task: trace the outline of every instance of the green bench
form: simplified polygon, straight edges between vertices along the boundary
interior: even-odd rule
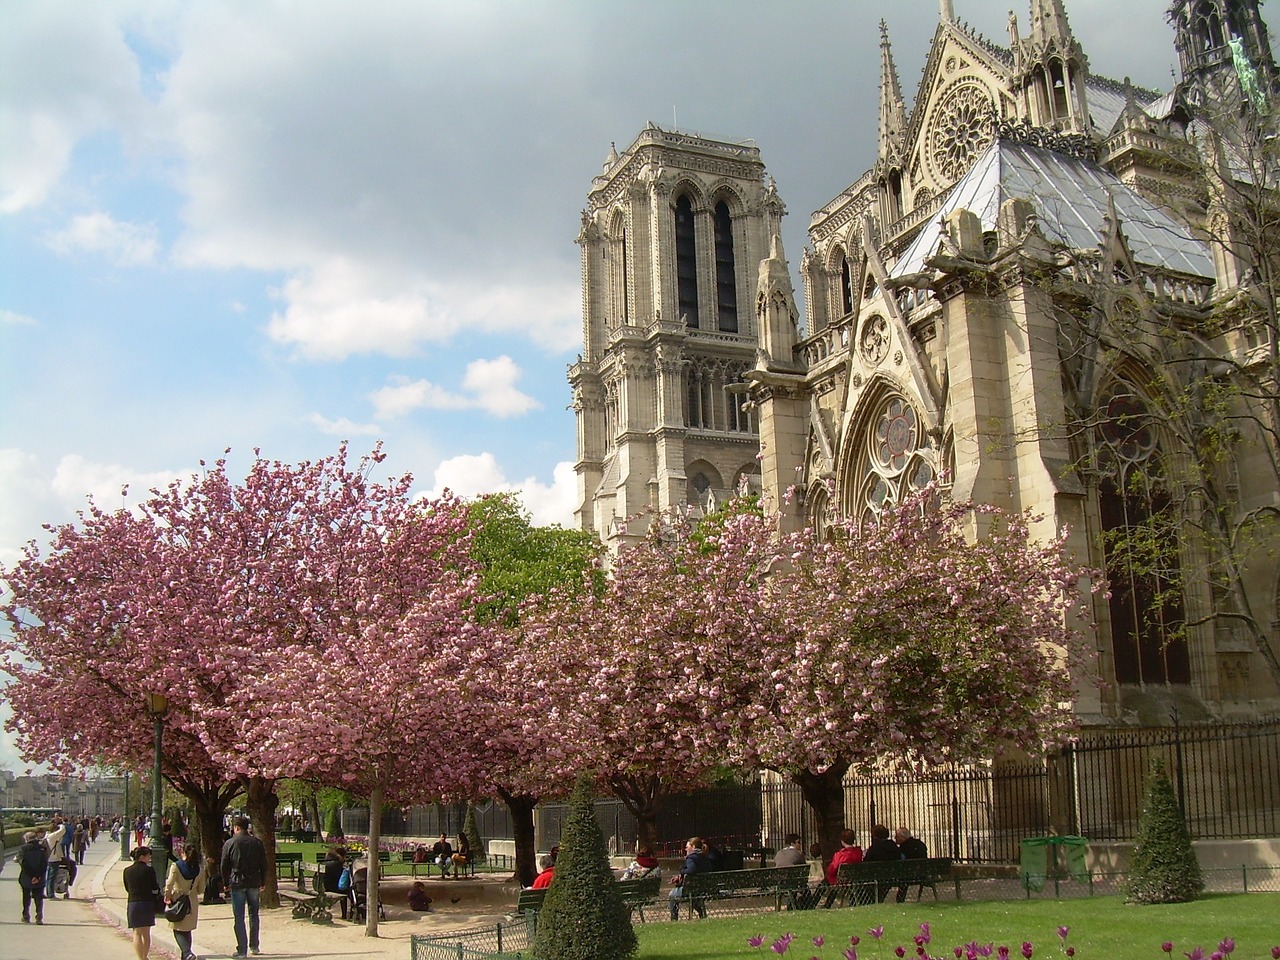
[[[867,904],[879,901],[891,888],[917,886],[917,902],[921,897],[925,886],[929,887],[938,900],[937,883],[950,877],[952,869],[952,858],[927,858],[910,860],[866,862],[843,864],[837,869],[837,883],[827,901],[826,906],[831,906],[834,899],[842,904]]]
[[[808,890],[809,865],[783,867],[751,868],[741,870],[700,872],[687,875],[682,883],[683,896],[692,906],[691,912],[705,917],[707,901],[739,897],[768,895],[774,898],[775,910],[781,910],[784,902],[791,908],[795,908],[797,895]]]
[[[536,915],[542,908],[547,890],[546,888],[532,889],[521,889],[514,913],[519,914],[531,913]]]
[[[303,853],[286,853],[276,852],[275,865],[277,879],[296,879],[300,878],[304,857]]]
[[[661,899],[661,876],[655,875],[635,880],[617,881],[617,888],[628,911],[637,914],[642,922],[646,922],[644,908]],[[548,888],[539,889],[522,889],[514,911],[516,915],[531,914],[535,916],[542,909]]]

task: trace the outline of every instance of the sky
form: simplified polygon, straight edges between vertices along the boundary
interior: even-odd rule
[[[383,442],[385,476],[413,473],[417,493],[518,490],[536,522],[569,524],[575,503],[575,433],[565,373],[581,341],[579,214],[613,142],[622,151],[648,122],[729,140],[754,140],[787,208],[783,239],[795,276],[810,215],[856,179],[876,158],[880,19],[886,20],[904,93],[911,104],[938,19],[939,0],[361,0],[0,0],[0,483],[0,568],[18,562],[27,541],[48,542],[42,524],[72,521],[88,500],[113,510],[228,453],[232,476],[242,476],[255,453],[292,463],[333,453],[344,439],[357,456]],[[1176,60],[1163,0],[1065,0],[1071,24],[1096,73],[1167,90]],[[1004,46],[1011,3],[1026,36],[1029,0],[953,0],[956,16]],[[7,735],[0,736],[0,767],[21,768]]]

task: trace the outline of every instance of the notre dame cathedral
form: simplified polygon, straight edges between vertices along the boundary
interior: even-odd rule
[[[956,19],[952,0],[943,0],[915,104],[908,110],[882,23],[878,161],[812,216],[799,268],[804,324],[778,232],[784,206],[757,148],[647,126],[624,152],[613,151],[591,186],[580,232],[585,344],[569,375],[577,417],[578,524],[615,547],[627,538],[626,519],[647,509],[706,508],[744,488],[758,490],[791,523],[822,527],[832,516],[871,517],[919,487],[940,481],[953,496],[1036,513],[1043,534],[1068,528],[1074,554],[1108,575],[1111,595],[1097,599],[1085,657],[1072,665],[1081,722],[1095,727],[1273,716],[1280,711],[1280,542],[1270,513],[1280,508],[1277,333],[1274,227],[1253,239],[1240,220],[1274,220],[1276,71],[1258,0],[1174,0],[1168,12],[1181,75],[1171,91],[1148,90],[1096,74],[1070,27],[1065,0],[1031,0],[1028,23],[1010,15],[1007,47],[982,38]]]

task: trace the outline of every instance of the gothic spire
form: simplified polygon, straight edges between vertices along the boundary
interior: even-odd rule
[[[1073,49],[1074,41],[1063,4],[1063,0],[1031,0],[1031,42],[1048,46],[1055,44],[1064,52]]]
[[[940,17],[943,22],[955,22],[955,15],[952,0],[940,0]]]
[[[885,160],[899,151],[906,126],[906,111],[899,80],[893,58],[886,22],[882,19],[880,23],[881,77],[880,86],[879,143],[879,159]]]

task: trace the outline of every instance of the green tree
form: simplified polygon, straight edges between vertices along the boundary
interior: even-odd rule
[[[528,599],[545,595],[558,588],[576,589],[585,577],[597,589],[603,584],[603,574],[597,569],[603,546],[594,535],[583,531],[566,529],[555,525],[543,527],[534,526],[528,513],[515,495],[504,493],[481,497],[469,505],[472,546],[471,554],[482,570],[481,592],[489,598],[480,608],[482,617],[514,625],[518,620],[520,606]]]
[[[481,569],[480,592],[487,598],[480,608],[480,617],[504,627],[513,650],[518,650],[522,643],[521,608],[556,593],[574,594],[603,588],[604,579],[599,562],[604,547],[593,534],[554,526],[536,527],[516,495],[496,494],[477,499],[470,504],[471,557]],[[511,812],[516,852],[516,878],[527,887],[535,876],[535,840],[533,814],[543,792],[535,786],[541,779],[540,764],[515,753],[505,758],[494,758],[495,779],[493,790]],[[488,689],[507,702],[513,690],[525,690],[524,677],[508,675],[517,668],[511,656],[505,655],[472,665],[475,675],[467,680],[469,697],[483,697]],[[512,709],[495,703],[497,710]]]
[[[1127,890],[1127,902],[1143,904],[1177,903],[1196,899],[1205,886],[1200,867],[1192,847],[1190,835],[1173,789],[1160,760],[1154,760],[1148,777]]]
[[[628,909],[623,902],[610,867],[605,840],[594,813],[593,777],[584,774],[579,776],[570,803],[570,810],[553,879],[538,917],[536,934],[532,950],[535,960],[629,960],[637,953],[637,944]]]

